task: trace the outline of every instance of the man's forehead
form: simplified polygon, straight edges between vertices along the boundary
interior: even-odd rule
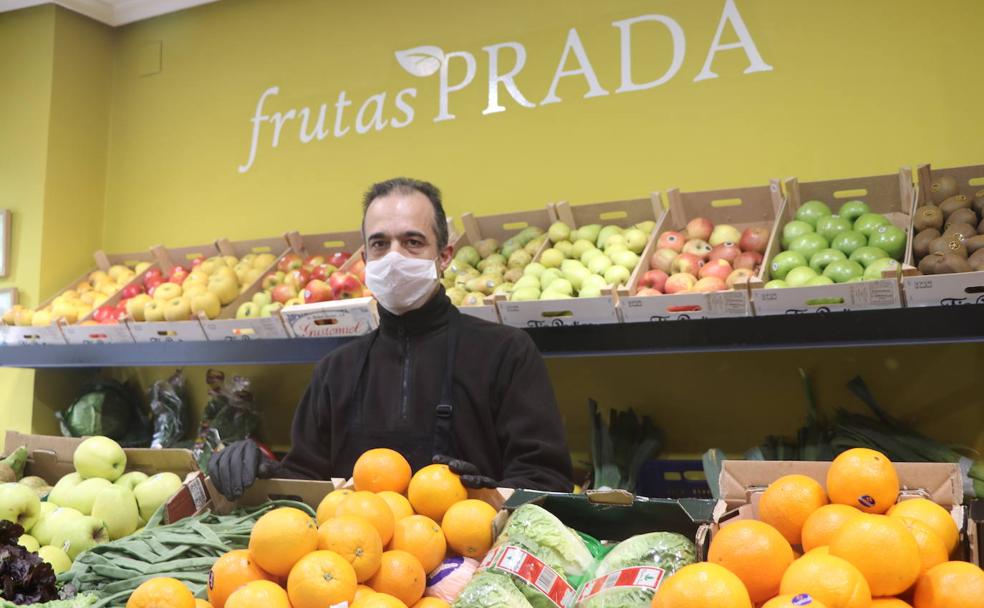
[[[415,191],[411,193],[394,192],[373,200],[367,210],[365,220],[365,233],[370,234],[381,229],[403,231],[413,229],[431,231],[434,220],[434,209],[429,199],[421,193]]]

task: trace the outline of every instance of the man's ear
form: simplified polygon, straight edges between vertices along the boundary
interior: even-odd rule
[[[440,251],[439,258],[439,264],[441,272],[447,269],[453,259],[454,247],[450,244]]]

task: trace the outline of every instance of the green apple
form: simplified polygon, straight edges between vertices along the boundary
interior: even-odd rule
[[[133,533],[138,527],[139,510],[132,491],[126,487],[113,485],[98,494],[93,504],[91,513],[93,517],[101,520],[105,525],[111,539],[116,540]]]
[[[596,243],[603,227],[599,224],[590,224],[580,227],[577,231],[577,236],[575,240],[583,239],[595,243]]]
[[[624,251],[619,251],[611,255],[611,259],[614,264],[622,267],[630,271],[634,270],[638,264],[639,260],[639,256],[632,251],[628,250]]]
[[[597,247],[604,248],[605,244],[611,235],[621,235],[622,231],[620,227],[613,225],[607,225],[600,229],[595,240]]]
[[[647,221],[640,222],[634,225],[633,228],[641,230],[648,235],[651,235],[656,226],[656,222],[652,220],[645,220]]]
[[[801,221],[795,220],[787,223],[783,228],[781,240],[782,246],[785,250],[794,239],[805,234],[815,232],[814,228],[811,224]]]
[[[818,273],[812,268],[808,266],[799,266],[791,270],[786,274],[785,281],[789,287],[800,287],[806,285],[808,281],[818,276]]]
[[[541,276],[539,280],[540,284],[540,289],[544,291],[549,288],[551,283],[558,279],[563,278],[563,274],[558,268],[548,268]]]
[[[866,267],[862,278],[867,281],[872,280],[879,280],[883,278],[883,273],[887,271],[897,272],[899,268],[899,262],[890,258],[883,258],[873,262]]]
[[[57,507],[55,510],[48,514],[43,515],[36,525],[32,528],[31,532],[41,545],[51,544],[53,532],[64,520],[85,517],[82,513],[74,509],[66,507]]]
[[[851,231],[843,232],[837,235],[831,242],[831,247],[840,251],[849,256],[858,249],[867,245],[867,237],[860,232],[852,230]]]
[[[564,256],[568,258],[571,257],[573,248],[573,243],[566,241],[559,241],[554,244],[554,248],[564,254]]]
[[[72,561],[70,557],[62,549],[50,545],[46,545],[39,548],[37,552],[40,558],[51,566],[56,576],[71,569]]]
[[[273,302],[262,307],[260,313],[260,317],[271,317],[275,315],[281,311],[284,305],[278,302]]]
[[[844,218],[835,215],[820,218],[817,223],[816,232],[825,238],[829,242],[833,240],[838,234],[852,230],[852,222]]]
[[[578,293],[578,297],[581,298],[602,297],[602,289],[594,285],[590,285],[581,289]]]
[[[574,296],[564,293],[555,291],[548,290],[541,293],[540,299],[541,301],[550,300],[571,299]]]
[[[48,501],[60,506],[66,506],[64,503],[68,497],[70,490],[79,484],[83,480],[80,473],[76,472],[64,476],[55,484],[48,496]]]
[[[42,501],[40,507],[39,522],[60,508],[53,503],[46,501]],[[34,525],[37,526],[38,522]]]
[[[811,256],[809,262],[810,267],[818,273],[822,273],[826,266],[833,261],[847,259],[847,256],[839,249],[829,248],[818,251]]]
[[[91,511],[96,498],[98,494],[107,488],[113,487],[113,484],[107,480],[102,478],[91,478],[84,480],[70,490],[62,506],[66,506],[77,510],[85,515],[91,515]]]
[[[546,268],[559,268],[564,259],[567,259],[562,252],[554,248],[548,248],[542,252],[539,262]]]
[[[638,228],[631,228],[623,233],[628,250],[636,254],[641,254],[645,247],[649,237],[648,233]]]
[[[580,256],[580,260],[583,264],[588,265],[594,259],[600,256],[606,255],[602,251],[596,248],[593,248],[586,251]]]
[[[36,553],[40,547],[39,543],[34,536],[27,534],[22,534],[18,539],[18,544],[23,547],[29,552]]]
[[[604,253],[611,259],[616,253],[621,252],[628,252],[628,247],[623,243],[617,242],[608,246],[604,249]]]
[[[613,265],[604,272],[604,278],[607,283],[611,285],[620,285],[627,284],[630,278],[631,274],[630,270],[623,266],[617,265]]]
[[[864,281],[863,276],[856,276],[858,277],[853,277],[847,281],[845,282],[847,283],[851,283],[860,282]]]
[[[567,295],[572,295],[574,292],[574,288],[571,282],[565,278],[558,278],[550,283],[548,291],[560,293]]]
[[[873,213],[866,213],[857,218],[854,224],[853,230],[860,232],[868,238],[880,226],[890,225],[891,222],[884,215]]]
[[[114,482],[114,485],[125,487],[131,491],[139,484],[148,479],[148,476],[144,473],[140,471],[131,471],[123,475]]]
[[[769,289],[788,288],[789,286],[786,281],[778,279],[773,279],[775,280],[771,280],[764,285],[764,288]]]
[[[784,279],[791,269],[801,266],[807,266],[807,260],[801,253],[793,251],[785,251],[776,255],[769,266],[771,278]]]
[[[21,479],[17,482],[30,488],[42,499],[50,493],[51,487],[43,478],[36,476],[28,476]]]
[[[809,280],[805,285],[809,287],[822,286],[834,284],[833,280],[826,276],[818,275]]]
[[[539,291],[541,287],[540,283],[540,279],[532,275],[525,275],[514,283],[514,290],[527,289],[535,289]]]
[[[554,243],[570,239],[571,229],[565,222],[557,221],[550,225],[547,234],[549,239]]]
[[[526,287],[522,288],[515,288],[510,296],[510,301],[532,301],[539,300],[541,293],[540,289],[536,287]]]
[[[117,442],[107,437],[95,436],[86,439],[79,444],[73,455],[73,463],[77,472],[85,479],[94,478],[103,478],[111,482],[116,480],[124,473],[126,465],[126,454]]]
[[[602,249],[608,250],[614,247],[621,246],[628,250],[628,243],[626,237],[620,233],[614,233],[609,235],[602,245]]]
[[[582,266],[582,267],[573,269],[569,272],[565,273],[565,278],[570,281],[576,291],[582,289],[584,283],[587,278],[594,275],[588,270]]]
[[[869,246],[877,247],[883,250],[892,258],[896,260],[901,260],[904,256],[907,238],[906,232],[893,225],[890,224],[877,227],[869,236]]]
[[[139,512],[144,521],[148,521],[157,509],[175,494],[181,488],[182,484],[181,478],[172,472],[157,473],[136,487],[133,492],[139,508]]]
[[[590,260],[587,264],[588,270],[594,274],[603,275],[613,264],[612,260],[606,255],[603,254]]]
[[[577,269],[586,269],[583,263],[582,263],[577,259],[567,259],[561,264],[560,268],[563,273],[569,273]]]
[[[262,307],[252,301],[248,301],[241,304],[237,309],[235,316],[236,319],[250,319],[259,318]]]
[[[858,200],[852,200],[844,203],[840,209],[838,215],[852,223],[856,221],[856,219],[865,214],[870,213],[870,208],[865,202]]]
[[[858,263],[865,267],[877,260],[885,258],[889,258],[888,253],[879,248],[867,246],[858,249],[849,256],[849,259]]]
[[[862,276],[864,272],[864,268],[857,262],[850,260],[839,260],[831,263],[825,269],[823,275],[831,279],[836,283],[844,283],[853,278]]]
[[[470,245],[466,245],[457,251],[454,257],[455,260],[461,261],[471,266],[475,266],[481,259],[476,249]]]
[[[265,291],[261,291],[254,294],[251,300],[256,304],[261,307],[273,302],[271,293]]]
[[[11,482],[0,484],[0,520],[6,520],[21,525],[26,532],[31,529],[38,520],[40,513],[40,500],[34,490],[27,486]]]
[[[595,248],[595,246],[592,242],[585,239],[579,239],[573,243],[573,244],[570,256],[574,258],[580,259],[583,254],[587,251]]]
[[[832,213],[829,207],[821,201],[815,200],[805,202],[796,212],[795,217],[796,220],[805,222],[816,228],[818,220],[823,217],[832,215]]]
[[[598,290],[602,290],[607,287],[608,284],[603,276],[591,274],[582,281],[582,289],[589,289],[597,288]]]
[[[523,276],[532,276],[538,278],[546,269],[543,265],[538,262],[534,262],[527,265],[523,270]]]
[[[73,560],[81,553],[99,544],[108,543],[110,539],[103,521],[91,516],[83,516],[79,518],[70,518],[59,522],[53,531],[50,545],[57,547],[63,547],[69,558]]]
[[[827,239],[816,233],[808,233],[798,237],[791,242],[788,248],[789,251],[794,251],[800,253],[809,262],[813,255],[829,247]]]

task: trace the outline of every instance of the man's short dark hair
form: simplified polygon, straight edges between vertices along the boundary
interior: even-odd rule
[[[375,183],[368,189],[363,198],[363,233],[365,237],[365,216],[369,207],[374,200],[394,193],[407,195],[419,192],[429,199],[433,207],[435,220],[434,229],[437,239],[438,250],[442,250],[448,245],[449,237],[446,216],[443,206],[440,189],[431,183],[406,177],[398,177],[381,182]]]

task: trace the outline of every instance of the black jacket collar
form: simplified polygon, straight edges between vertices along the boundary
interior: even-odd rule
[[[382,305],[377,305],[380,317],[380,332],[389,336],[420,335],[428,333],[447,325],[451,312],[452,304],[448,298],[443,287],[439,287],[434,296],[421,308],[408,312],[403,315],[397,315],[385,309]]]

